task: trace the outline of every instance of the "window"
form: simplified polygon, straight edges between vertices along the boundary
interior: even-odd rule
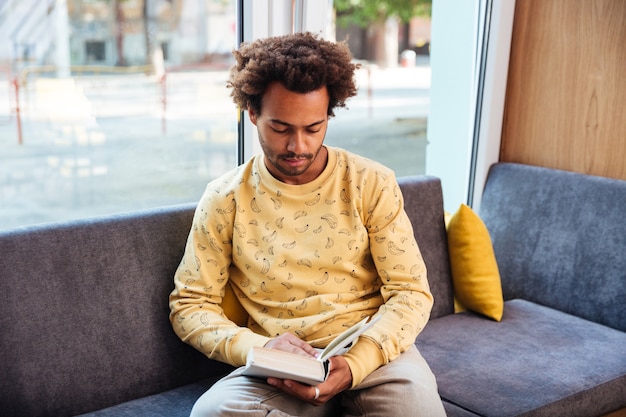
[[[7,97],[8,106],[0,106],[0,229],[43,222],[73,219],[199,200],[207,182],[259,151],[254,130],[244,117],[239,128],[238,116],[225,85],[237,41],[308,29],[339,40],[347,39],[355,58],[363,65],[357,74],[360,91],[330,122],[326,142],[375,159],[394,169],[397,175],[432,174],[442,178],[447,210],[452,210],[468,196],[470,165],[477,163],[475,188],[480,189],[480,177],[497,154],[501,110],[497,103],[503,96],[508,51],[505,47],[512,23],[512,6],[486,0],[463,2],[463,10],[447,2],[433,0],[433,25],[427,16],[404,23],[389,18],[380,32],[353,25],[341,26],[333,16],[334,1],[211,0],[66,0],[67,8],[55,6],[64,2],[29,0],[5,0],[0,7],[0,97]],[[497,28],[500,19],[504,27],[489,38],[496,41],[496,65],[482,43],[485,22]],[[487,93],[481,100],[482,113],[476,113],[478,89]],[[488,137],[477,146],[474,139]]]
[[[86,61],[87,63],[98,62],[103,62],[106,60],[105,47],[105,43],[102,41],[85,41],[85,49]]]
[[[405,23],[396,18],[390,18],[378,23],[372,21],[367,27],[359,26],[349,19],[342,19],[338,12],[335,38],[347,41],[356,60],[362,64],[358,74],[359,94],[347,102],[348,108],[337,111],[335,119],[330,121],[327,143],[347,149],[380,162],[393,169],[397,176],[422,174],[426,173],[427,131],[427,121],[429,109],[429,95],[431,76],[429,48],[423,48],[430,40],[430,16],[416,17]],[[350,15],[352,11],[346,11],[344,15]]]
[[[74,219],[167,205],[198,201],[208,181],[237,165],[237,111],[225,86],[232,50],[236,45],[236,0],[69,0],[62,2],[31,0],[7,0],[0,7],[0,44],[12,44],[11,48],[0,47],[0,64],[5,63],[7,78],[3,75],[0,96],[9,98],[9,106],[0,107],[0,194],[0,229],[44,222]],[[66,2],[67,8],[56,7]]]
[[[326,38],[347,41],[354,57],[362,65],[357,74],[359,90],[358,95],[348,100],[346,109],[337,109],[335,118],[331,119],[325,142],[332,146],[338,146],[378,161],[392,168],[398,176],[425,173],[427,147],[426,130],[429,105],[430,71],[428,48],[423,47],[429,43],[430,22],[428,18],[415,19],[403,25],[390,19],[371,37],[369,29],[352,23],[344,27],[339,25],[333,9],[337,0],[315,2],[302,0],[279,2],[269,0],[243,1],[244,7],[249,5],[249,15],[244,14],[244,21],[252,21],[252,28],[247,32],[244,24],[244,40],[304,30],[321,33]],[[245,149],[255,148],[254,131],[246,124]],[[392,46],[373,47],[381,41],[381,35],[386,35]],[[402,53],[406,48],[412,57],[402,60]],[[284,8],[277,10],[277,3],[283,4]]]

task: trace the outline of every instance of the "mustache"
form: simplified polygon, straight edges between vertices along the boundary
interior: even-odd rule
[[[311,159],[315,156],[314,155],[309,153],[307,154],[302,154],[288,153],[286,154],[282,154],[278,156],[282,159]]]

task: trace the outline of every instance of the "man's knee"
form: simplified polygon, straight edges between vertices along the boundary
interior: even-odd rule
[[[239,413],[245,410],[249,411],[254,410],[258,401],[258,396],[250,392],[250,390],[238,383],[242,380],[238,378],[227,377],[218,382],[196,400],[191,412],[190,417],[212,417],[231,416]]]
[[[423,382],[408,378],[399,377],[377,385],[362,389],[347,392],[344,404],[349,412],[346,414],[357,416],[365,415],[369,416],[386,417],[390,416],[399,417],[432,417],[445,416],[442,403],[435,384],[428,381]]]
[[[195,403],[190,413],[190,417],[219,417],[228,415],[227,411],[230,407],[232,410],[232,404],[227,404],[230,400],[224,396],[214,395],[214,393],[209,390],[202,395]],[[223,401],[220,401],[220,396]]]
[[[445,412],[443,406],[437,387],[436,383],[424,383],[420,381],[411,381],[407,386],[406,398],[414,398],[413,405],[417,407],[418,413],[414,407],[412,415],[410,410],[406,410],[407,414],[403,415],[428,416],[445,416]]]
[[[397,359],[373,372],[357,389],[355,406],[368,411],[367,415],[394,416],[446,416],[438,391],[436,379],[430,368],[417,350],[413,348],[404,353]],[[371,414],[370,410],[378,410]]]

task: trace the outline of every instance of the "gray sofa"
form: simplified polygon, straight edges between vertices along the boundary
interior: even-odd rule
[[[406,177],[400,179],[408,211],[428,268],[429,280],[436,299],[430,322],[416,342],[438,378],[440,393],[449,416],[596,416],[626,407],[626,223],[622,220],[626,209],[626,182],[521,165],[496,164],[490,172],[480,212],[492,236],[506,301],[503,320],[499,323],[472,313],[455,314],[440,181],[432,177]],[[192,204],[87,220],[21,228],[0,234],[0,416],[22,416],[187,416],[196,398],[231,368],[210,360],[180,341],[169,325],[167,299],[172,287],[172,276],[181,257],[194,209]]]

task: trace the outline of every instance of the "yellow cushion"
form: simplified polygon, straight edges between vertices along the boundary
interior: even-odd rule
[[[451,216],[447,224],[448,240],[452,277],[455,295],[455,311],[466,309],[482,314],[497,321],[501,320],[503,314],[504,304],[499,272],[489,232],[480,218],[469,206],[462,204],[456,213]]]
[[[247,326],[248,314],[241,305],[239,301],[230,284],[225,286],[225,292],[224,296],[222,300],[222,307],[227,318],[235,323],[240,326]]]

